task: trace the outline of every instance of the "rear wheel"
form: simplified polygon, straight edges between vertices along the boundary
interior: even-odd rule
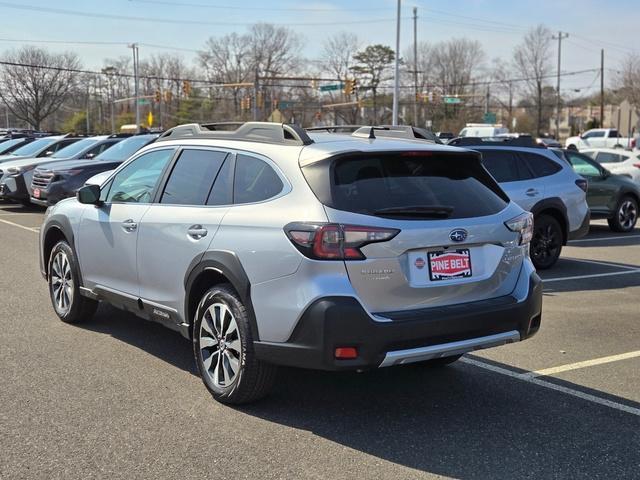
[[[578,149],[576,145],[572,144],[570,144],[567,148],[567,149],[577,151]]]
[[[624,196],[619,200],[613,217],[608,220],[609,228],[614,231],[626,233],[631,231],[634,229],[638,219],[638,202],[633,198],[629,196]]]
[[[534,265],[537,269],[543,270],[551,267],[556,263],[561,252],[563,241],[563,235],[560,223],[552,216],[543,214],[534,219],[534,234],[531,243],[531,258]]]
[[[52,304],[56,313],[61,320],[67,323],[77,323],[87,320],[92,317],[98,306],[98,302],[80,295],[78,267],[72,250],[66,241],[60,241],[53,248],[50,255],[48,269],[48,279],[50,296]]]
[[[241,300],[233,288],[226,283],[212,288],[205,293],[199,303],[193,327],[193,347],[196,364],[205,385],[215,399],[225,404],[244,404],[260,399],[268,394],[275,380],[276,367],[258,360],[253,349],[253,340],[247,312]]]

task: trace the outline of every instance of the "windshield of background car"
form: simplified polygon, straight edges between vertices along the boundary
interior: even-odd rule
[[[97,143],[99,140],[91,138],[87,138],[76,142],[66,147],[61,149],[51,156],[50,158],[70,158],[75,156],[80,153],[84,150]]]
[[[368,215],[386,216],[384,212],[402,213],[401,209],[406,209],[406,218],[411,220],[411,212],[417,212],[414,219],[429,219],[428,212],[434,212],[434,218],[468,218],[495,214],[504,209],[508,202],[508,198],[485,169],[476,156],[461,154],[451,155],[428,152],[397,152],[347,155],[338,157],[329,166],[323,161],[303,167],[303,172],[313,191],[323,204],[339,210]],[[425,212],[422,218],[419,211]]]
[[[127,159],[137,151],[152,141],[157,136],[135,136],[119,142],[101,154],[95,157],[95,160],[108,161],[123,161]]]
[[[24,146],[19,148],[12,152],[12,155],[21,156],[30,156],[35,155],[48,146],[58,141],[60,138],[42,138],[34,141]]]
[[[0,143],[0,154],[4,154],[3,153],[24,141],[25,140],[21,138],[19,139],[14,139],[10,140]]]

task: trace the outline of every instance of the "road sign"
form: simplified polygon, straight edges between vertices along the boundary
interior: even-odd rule
[[[294,102],[288,101],[280,101],[278,104],[278,109],[282,111],[282,110],[286,110],[290,109],[294,107]]]
[[[491,112],[486,112],[484,115],[483,119],[484,123],[493,124],[495,124],[497,120],[496,115],[495,113]]]
[[[336,84],[324,85],[320,86],[319,91],[323,92],[330,91],[334,91],[341,90],[343,87],[343,83],[338,83],[340,84]]]
[[[145,98],[140,98],[142,99],[138,99],[138,104],[141,105],[147,105],[149,104],[149,100]]]
[[[152,112],[150,111],[148,114],[147,119],[147,123],[150,128],[153,124],[154,117]]]
[[[462,102],[462,100],[461,99],[457,97],[443,96],[443,100],[445,104],[461,104]]]

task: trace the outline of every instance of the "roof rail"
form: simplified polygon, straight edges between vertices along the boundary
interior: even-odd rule
[[[362,125],[332,125],[328,126],[323,126],[309,127],[304,129],[308,132],[318,132],[325,131],[329,133],[348,133],[353,132],[362,127]]]
[[[164,132],[156,141],[170,140],[186,138],[203,139],[216,139],[258,142],[262,143],[292,145],[308,145],[314,142],[299,125],[265,122],[220,122],[222,123],[186,124],[177,126]],[[237,127],[231,130],[227,127]]]
[[[460,137],[450,140],[447,145],[452,146],[513,146],[533,148],[547,148],[536,143],[532,137],[527,137],[523,136],[514,138],[504,137]]]

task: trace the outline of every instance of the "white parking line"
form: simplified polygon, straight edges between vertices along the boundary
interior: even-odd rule
[[[18,224],[7,220],[1,219],[0,218],[0,222],[9,225],[23,229],[29,231],[36,233],[39,233],[40,228],[38,227],[29,227]]]
[[[629,274],[640,273],[640,268],[632,270],[627,270],[619,272],[613,272],[594,274],[581,275],[565,277],[554,278],[548,279],[543,279],[543,285],[548,283],[562,281],[575,280],[604,277],[616,276]]]
[[[632,270],[639,269],[640,266],[634,265],[628,265],[612,263],[606,261],[594,260],[581,259],[579,258],[563,257],[563,260],[569,260],[577,262],[585,263],[603,266],[608,266],[612,267]]]
[[[532,378],[543,376],[548,376],[567,371],[589,367],[628,359],[640,357],[640,351],[634,351],[616,355],[608,356],[590,360],[563,365],[546,369],[533,371],[522,374],[520,374],[521,377]]]
[[[570,395],[586,401],[604,406],[633,415],[640,416],[640,409],[602,398],[563,386],[559,385],[534,377],[527,377],[521,374],[493,365],[472,359],[468,358],[461,358],[461,362],[471,365],[522,381]]]
[[[616,236],[608,237],[590,238],[586,238],[575,240],[571,240],[568,242],[569,244],[574,243],[590,242],[599,241],[613,240],[622,239],[636,238],[640,237],[640,235],[637,235],[633,234],[635,235]]]

